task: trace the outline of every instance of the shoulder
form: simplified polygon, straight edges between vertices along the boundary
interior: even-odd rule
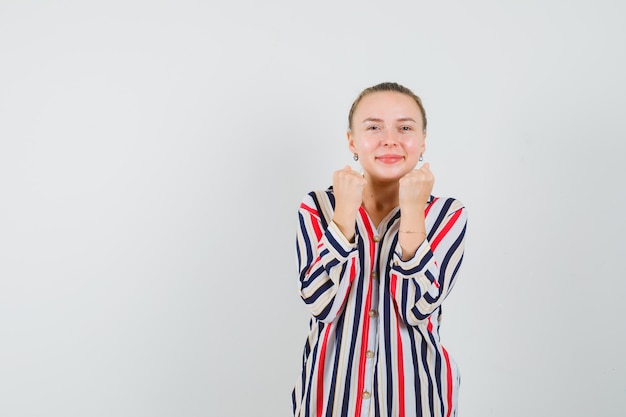
[[[332,186],[324,190],[316,190],[308,192],[302,199],[299,209],[300,211],[304,210],[323,218],[328,221],[333,216],[335,201]]]
[[[455,198],[451,197],[447,197],[431,196],[429,203],[428,210],[440,213],[444,213],[449,215],[459,211],[466,215],[467,210],[464,204],[459,200]]]
[[[302,199],[302,203],[309,204],[313,204],[317,206],[321,204],[330,204],[334,207],[334,195],[332,186],[328,188],[323,190],[314,190],[307,193]]]

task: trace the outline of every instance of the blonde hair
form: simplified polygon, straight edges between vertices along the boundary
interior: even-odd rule
[[[378,92],[396,92],[407,95],[415,100],[421,112],[423,124],[423,131],[426,132],[427,120],[425,110],[419,97],[406,87],[394,82],[385,82],[369,87],[363,90],[353,103],[350,109],[348,117],[348,126],[351,131],[352,129],[352,120],[357,106],[364,97],[370,94]]]

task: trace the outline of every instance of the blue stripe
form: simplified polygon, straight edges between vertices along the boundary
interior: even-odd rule
[[[422,414],[422,410],[421,395],[418,394],[421,392],[421,382],[419,378],[419,370],[418,361],[412,361],[413,369],[413,380],[415,387],[416,416],[420,416]],[[412,328],[410,329],[414,330],[410,333],[411,357],[414,358],[419,358],[416,344],[416,337],[420,333]]]
[[[331,385],[329,389],[329,393],[326,414],[327,417],[332,417],[333,408],[334,408],[335,393],[337,385],[342,386],[341,381],[337,381],[338,375],[338,371],[339,363],[341,355],[341,346],[342,336],[344,324],[344,320],[337,320],[337,326],[335,329],[335,342],[334,346],[336,346],[334,354],[333,368],[331,381]]]
[[[439,350],[435,350],[435,379],[439,401],[440,412],[442,416],[444,415],[445,399],[443,395],[442,384],[442,378],[445,377],[442,373],[442,364],[443,360],[441,354]],[[438,345],[432,333],[428,334],[430,340],[433,345]]]
[[[316,278],[324,273],[326,271],[323,269],[319,268],[312,271],[303,270],[300,275],[301,286],[302,290],[307,288],[314,283]]]
[[[317,193],[313,192],[312,192],[308,194],[312,199],[317,211],[318,211],[321,223],[322,223],[322,230],[326,230],[328,226],[327,221],[324,216],[324,214],[321,208]]]
[[[312,353],[311,359],[312,363],[311,364],[312,369],[316,369],[317,357],[317,353],[324,325],[324,323],[319,322],[318,325],[317,337],[316,339],[318,342],[315,346]],[[303,404],[311,404],[311,399],[312,383],[314,379],[312,376],[309,380],[306,396],[305,403]],[[310,417],[310,407],[306,406],[302,408],[304,408],[305,413],[305,417]]]
[[[424,370],[427,376],[427,380],[428,404],[430,415],[434,415],[434,409],[433,398],[434,390],[433,383],[428,364],[427,355],[429,350],[426,341],[426,337],[419,328],[416,328],[421,336],[421,352],[420,357],[422,364]]]
[[[428,241],[432,240],[435,233],[440,226],[443,221],[448,215],[448,211],[455,199],[447,198],[444,203],[442,207],[439,212],[438,215],[431,228],[428,237]]]
[[[443,277],[446,275],[444,273],[447,268],[450,261],[452,257],[457,251],[462,243],[463,242],[466,230],[466,224],[465,224],[458,238],[454,242],[451,246],[443,260],[440,269],[443,272],[439,275]],[[456,265],[451,278],[451,282],[456,274],[462,262],[463,256],[462,254],[457,265]]]
[[[407,269],[405,269],[399,264],[395,267],[401,274],[406,275],[415,275],[419,273],[426,268],[427,265],[433,257],[433,253],[429,250],[422,258],[417,266]]]
[[[391,366],[393,362],[392,357],[391,324],[391,319],[393,316],[391,302],[392,304],[392,298],[390,289],[391,285],[391,281],[389,277],[385,276],[384,281],[385,283],[384,288],[388,295],[389,296],[383,297],[383,311],[382,316],[388,319],[380,322],[382,328],[384,344],[386,371],[386,385],[387,417],[393,417],[391,413],[393,409],[393,391],[394,371]]]
[[[341,256],[344,258],[348,256],[350,254],[351,250],[345,250],[342,246],[334,237],[328,230],[325,235],[327,239],[330,244],[339,254]]]
[[[303,239],[302,239],[305,243],[306,258],[307,262],[311,262],[313,255],[312,247],[311,244],[311,240],[307,231],[306,222],[303,215],[300,213],[299,218],[300,232],[302,233]],[[297,248],[298,260],[299,260],[298,269],[301,270],[302,268],[302,260],[300,250],[300,246],[296,244]]]
[[[380,404],[380,399],[378,393],[378,375],[379,369],[380,368],[376,367],[373,378],[373,400],[375,404]],[[381,417],[381,415],[379,407],[375,407],[374,410],[374,417]],[[376,358],[375,360],[378,362],[379,356],[379,351],[377,351]]]
[[[364,257],[359,257],[360,265],[359,271],[360,272],[353,282],[353,287],[356,282],[356,294],[355,294],[353,311],[361,311],[364,297]],[[349,361],[346,373],[347,379],[346,377],[342,407],[342,417],[348,417],[348,413],[350,400],[349,394],[352,380],[353,369],[353,364],[357,363],[357,381],[358,379],[358,360]],[[355,349],[356,349],[359,326],[361,319],[360,314],[355,314],[352,324],[352,335],[349,346],[349,358],[355,358]],[[365,246],[363,238],[357,241],[358,250],[361,251],[365,250]]]

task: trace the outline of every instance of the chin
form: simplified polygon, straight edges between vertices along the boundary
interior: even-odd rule
[[[373,179],[379,182],[384,183],[392,183],[397,182],[407,173],[403,172],[399,173],[395,172],[397,173],[390,173],[380,174],[380,173],[373,175],[371,175]]]
[[[395,181],[399,181],[402,177],[413,170],[413,167],[409,164],[403,163],[396,166],[386,166],[382,167],[380,166],[368,167],[371,169],[363,168],[365,172],[367,172],[372,179],[379,182],[390,183]]]

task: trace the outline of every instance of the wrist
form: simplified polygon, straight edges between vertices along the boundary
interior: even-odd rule
[[[332,222],[336,225],[339,230],[350,243],[353,243],[355,234],[355,230],[356,216],[343,216],[335,214],[332,218]]]
[[[414,201],[405,201],[407,202],[400,201],[399,205],[401,210],[404,212],[413,212],[417,213],[419,212],[423,212],[429,202],[426,200],[421,200],[421,199],[417,201],[413,200]]]

